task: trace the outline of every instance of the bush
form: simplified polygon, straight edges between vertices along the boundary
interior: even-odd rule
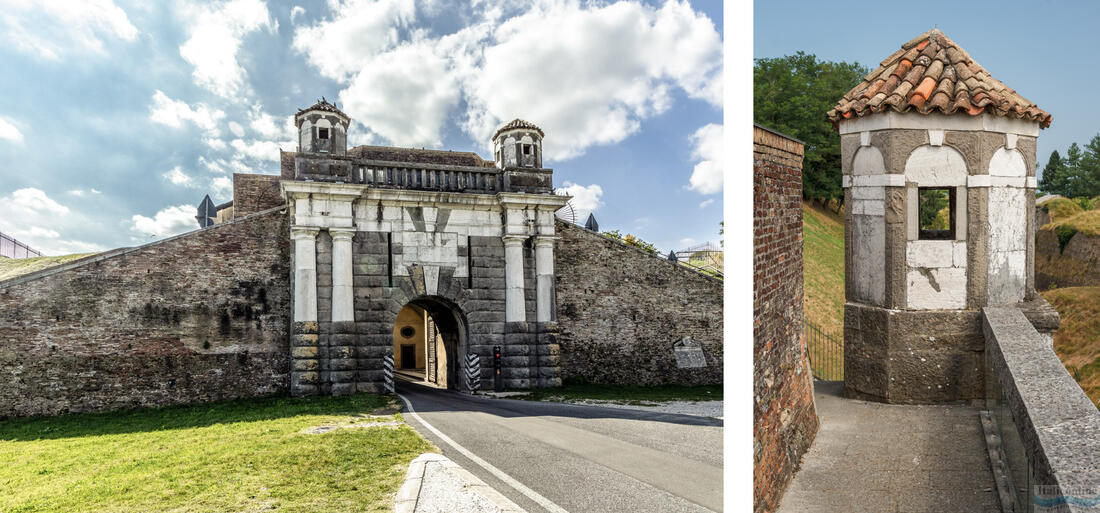
[[[638,237],[628,234],[624,236],[619,230],[615,230],[602,233],[608,237],[638,248],[651,254],[656,255],[658,252],[654,245]]]
[[[1078,232],[1075,228],[1063,225],[1058,225],[1055,229],[1058,239],[1060,248],[1060,252],[1064,251],[1065,247],[1072,238]]]
[[[1090,198],[1084,197],[1079,197],[1072,200],[1084,211],[1093,210],[1094,206],[1093,202]]]

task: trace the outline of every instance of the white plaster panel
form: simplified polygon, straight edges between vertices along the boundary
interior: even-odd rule
[[[991,183],[990,176],[988,175],[970,175],[967,180],[967,187],[989,187]]]
[[[946,146],[935,147],[926,145],[917,148],[911,153],[905,165],[905,178],[910,181],[915,182],[920,186],[957,186],[966,185],[968,174],[965,161],[961,154],[953,148]]]
[[[919,191],[917,187],[908,187],[906,191],[907,195],[907,240],[917,240],[919,237],[919,224],[917,221],[919,214]]]
[[[852,200],[879,200],[881,201],[885,199],[885,187],[866,186],[861,187],[852,187]]]
[[[967,267],[967,246],[966,242],[953,242],[953,266],[963,268]]]
[[[907,243],[906,254],[906,260],[909,267],[926,267],[931,268],[952,267],[954,263],[954,242],[947,240],[916,240]]]
[[[1002,147],[995,152],[990,161],[988,174],[994,177],[1025,177],[1027,173],[1026,165],[1022,154],[1017,150]]]
[[[853,229],[850,267],[852,274],[849,278],[852,282],[852,300],[882,306],[884,302],[885,270],[885,218],[881,216],[853,215],[851,225]]]
[[[855,214],[877,216],[882,216],[885,214],[884,201],[880,200],[853,200],[852,212]]]
[[[1026,250],[1027,236],[1027,207],[1025,189],[1002,187],[991,187],[989,191],[989,198],[988,207],[989,217],[987,221],[989,232],[989,250],[991,254],[995,252],[1003,251]]]
[[[851,176],[845,175],[845,178],[849,178],[848,183],[852,186],[887,186],[898,187],[905,186],[905,176],[900,174],[884,174],[882,175],[873,175]]]
[[[989,273],[987,283],[989,304],[994,305],[1013,304],[1024,300],[1026,288],[1026,250],[1015,250],[1013,251],[991,251],[990,257]]]
[[[947,268],[923,269],[912,269],[907,272],[907,294],[908,306],[913,309],[923,310],[936,309],[960,309],[966,307],[966,269],[951,267]]]
[[[885,173],[885,167],[883,155],[878,149],[873,146],[864,146],[859,148],[853,160],[852,175],[881,175]]]
[[[1027,184],[1027,177],[1021,177],[990,176],[990,187],[1009,187],[1024,188]]]

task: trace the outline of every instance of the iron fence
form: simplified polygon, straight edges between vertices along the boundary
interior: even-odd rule
[[[812,374],[815,379],[826,381],[843,381],[844,365],[844,358],[843,335],[827,331],[809,321],[804,321],[804,330],[807,348]]]

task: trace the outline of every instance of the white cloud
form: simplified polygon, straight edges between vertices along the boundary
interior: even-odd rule
[[[429,30],[412,28],[418,10],[429,13],[434,9],[405,0],[331,0],[332,17],[311,26],[298,27],[293,45],[321,74],[345,86],[339,95],[345,111],[372,133],[396,145],[439,146],[445,125],[465,99],[466,111],[458,113],[466,133],[488,149],[494,129],[517,116],[536,123],[548,133],[547,160],[559,160],[582,154],[588,147],[618,143],[639,130],[642,121],[669,108],[675,88],[720,107],[722,41],[711,20],[682,1],[669,1],[659,8],[623,1],[612,4],[582,4],[577,0],[544,0],[510,18],[503,16],[503,6],[474,1],[474,23],[452,34],[434,38]]]
[[[569,204],[573,209],[575,220],[578,223],[584,223],[589,214],[602,205],[600,198],[603,192],[602,187],[596,184],[592,184],[584,186],[567,181],[564,181],[563,186],[554,191],[558,194],[573,196]]]
[[[220,198],[228,200],[228,199],[232,199],[233,187],[233,182],[231,178],[226,176],[222,176],[216,177],[211,181],[210,187],[212,188],[212,197]]]
[[[201,103],[193,107],[182,101],[172,99],[160,90],[155,90],[150,108],[150,119],[155,122],[174,127],[181,127],[184,121],[188,121],[203,129],[210,135],[216,137],[219,133],[217,126],[219,121],[225,117],[225,113],[220,110],[211,108]]]
[[[305,14],[306,10],[303,7],[295,5],[290,12],[290,20],[293,24],[297,17]]]
[[[244,128],[238,123],[234,121],[230,121],[228,125],[231,133],[235,136],[239,138],[244,136]]]
[[[702,209],[708,206],[716,201],[713,198],[705,200],[699,204],[699,208]]]
[[[125,12],[110,0],[87,0],[76,2],[17,0],[2,0],[0,4],[0,40],[22,52],[51,60],[59,60],[68,54],[89,53],[105,55],[105,40],[118,39],[129,42],[136,39],[138,31],[130,21]]]
[[[269,140],[275,140],[287,137],[293,137],[296,131],[292,116],[283,116],[281,126],[278,118],[264,112],[260,106],[256,105],[251,109],[249,127],[260,136]]]
[[[695,239],[688,237],[687,238],[683,238],[679,240],[680,245],[683,246],[689,246],[695,243],[696,241]]]
[[[692,156],[699,161],[694,167],[690,180],[689,189],[694,190],[702,194],[713,194],[723,191],[723,126],[711,123],[700,128],[690,137],[693,145]]]
[[[261,161],[269,161],[278,162],[280,157],[280,148],[290,149],[294,147],[294,142],[283,142],[281,143],[269,141],[252,140],[246,143],[244,140],[236,139],[229,144],[238,152],[236,158],[249,158]]]
[[[213,6],[185,6],[185,14],[190,20],[189,38],[180,48],[180,56],[194,67],[192,75],[196,84],[222,97],[231,98],[247,89],[246,72],[238,61],[238,54],[244,36],[263,27],[275,30],[266,5],[260,0],[232,0]]]
[[[302,26],[296,30],[293,41],[293,48],[303,55],[326,77],[341,81],[346,81],[367,67],[375,55],[397,44],[398,40],[398,28],[405,27],[413,20],[415,13],[415,3],[411,0],[329,0],[329,8],[333,16],[312,26]]]
[[[83,224],[87,216],[81,215],[70,215],[70,209],[49,197],[44,191],[36,188],[24,188],[12,192],[9,196],[0,197],[0,212],[6,213],[0,220],[0,231],[25,243],[34,249],[48,255],[78,253],[103,250],[102,246],[63,236],[68,233],[86,233]]]
[[[196,207],[189,205],[179,205],[167,207],[157,212],[152,218],[137,214],[133,215],[131,229],[144,239],[161,238],[197,229],[196,212]]]
[[[222,150],[226,149],[228,145],[224,140],[211,137],[207,137],[202,139],[203,143],[215,150]]]
[[[195,184],[190,176],[183,172],[180,166],[177,166],[162,175],[165,179],[175,185],[189,187]]]
[[[7,140],[22,144],[24,139],[23,135],[19,129],[11,122],[1,117],[0,118],[0,140]]]

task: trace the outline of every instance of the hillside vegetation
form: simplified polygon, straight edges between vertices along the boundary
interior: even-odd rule
[[[1051,213],[1053,219],[1052,222],[1044,227],[1052,227],[1058,232],[1066,231],[1069,233],[1083,233],[1087,235],[1094,236],[1100,235],[1100,210],[1087,210],[1062,218],[1055,218],[1052,210]]]
[[[844,255],[844,228],[842,217],[818,206],[817,204],[804,202],[802,207],[803,213],[803,250],[805,309],[806,319],[827,331],[839,335],[843,328],[843,315],[845,298]]]
[[[1054,348],[1062,362],[1095,404],[1100,405],[1100,287],[1069,287],[1047,291],[1040,293],[1058,312],[1061,318],[1061,324],[1055,335]]]
[[[50,256],[18,259],[4,258],[0,258],[0,281],[6,280],[45,269],[78,259],[93,255],[96,253],[84,253],[59,256]]]

